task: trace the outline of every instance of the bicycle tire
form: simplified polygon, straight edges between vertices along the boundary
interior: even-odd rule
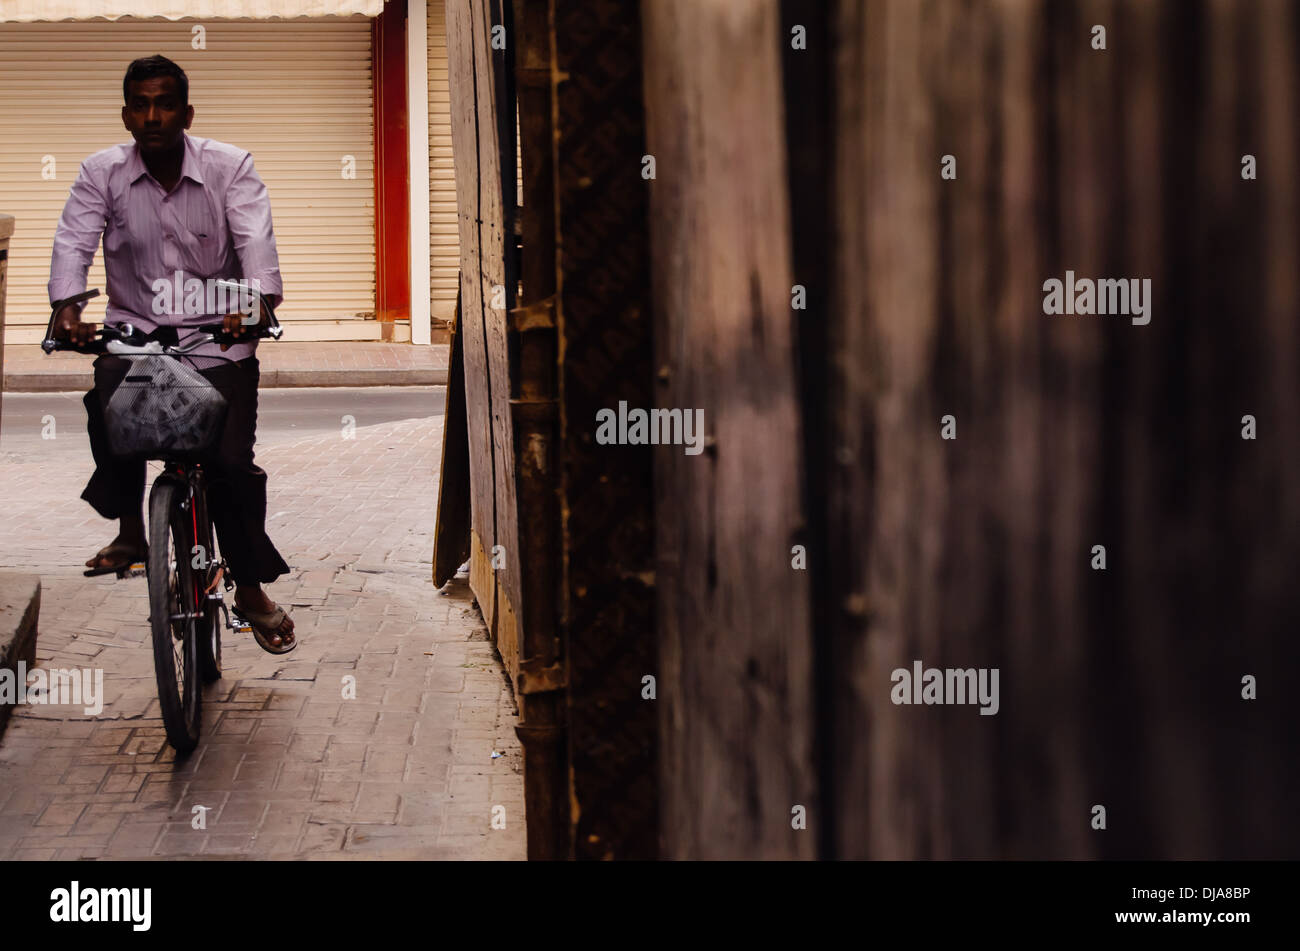
[[[150,493],[148,576],[151,629],[160,708],[168,740],[178,753],[187,753],[197,746],[200,732],[202,692],[198,658],[197,631],[193,620],[171,621],[172,615],[193,611],[194,574],[190,562],[189,525],[179,505],[185,496],[185,488],[169,479],[157,479]],[[179,656],[175,645],[180,642]]]

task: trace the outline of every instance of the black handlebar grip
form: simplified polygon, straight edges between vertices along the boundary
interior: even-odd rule
[[[260,330],[251,331],[239,337],[234,336],[225,332],[223,323],[199,325],[191,328],[187,328],[214,335],[220,342],[231,342],[238,343],[253,339],[261,339],[276,336],[274,332],[275,328],[269,326]]]
[[[48,354],[58,349],[73,349],[57,345],[62,342],[54,339],[54,324],[59,311],[71,304],[81,303],[99,296],[100,292],[97,288],[84,291],[76,295],[53,302],[45,336],[41,344],[42,351]]]

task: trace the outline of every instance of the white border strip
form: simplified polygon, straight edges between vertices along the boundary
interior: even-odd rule
[[[428,42],[426,0],[408,0],[407,33],[407,84],[409,164],[410,294],[411,344],[427,345],[431,343],[430,175],[429,144]]]

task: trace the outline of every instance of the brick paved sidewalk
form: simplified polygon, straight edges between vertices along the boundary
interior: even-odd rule
[[[412,385],[446,384],[449,350],[446,344],[427,346],[371,342],[319,342],[263,341],[258,347],[261,387]],[[93,380],[91,356],[61,352],[45,355],[36,344],[5,347],[4,384],[5,392],[55,392],[90,389]]]
[[[0,472],[12,500],[0,514],[0,565],[40,573],[43,585],[38,656],[42,668],[103,668],[105,705],[98,717],[87,717],[79,707],[19,706],[0,746],[0,859],[244,856],[250,858],[524,858],[525,848],[521,762],[512,696],[465,583],[455,582],[444,596],[429,581],[441,418],[360,427],[354,440],[321,436],[275,445],[256,457],[269,474],[269,532],[294,571],[267,590],[293,613],[302,644],[283,658],[264,653],[250,638],[224,639],[225,676],[205,694],[202,746],[185,762],[177,764],[161,727],[150,651],[145,580],[83,579],[79,564],[113,533],[78,497],[88,470],[6,453]],[[190,827],[195,805],[206,807],[206,830]],[[343,677],[356,677],[356,700],[342,699]],[[491,829],[493,806],[505,807],[506,829]],[[411,484],[420,486],[418,503],[410,502]]]

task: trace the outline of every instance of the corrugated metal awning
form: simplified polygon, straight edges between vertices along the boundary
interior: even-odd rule
[[[101,19],[114,20],[127,16],[140,18],[159,17],[175,20],[184,18],[203,19],[259,19],[363,15],[373,17],[382,11],[384,0],[0,0],[0,22],[22,22]]]

